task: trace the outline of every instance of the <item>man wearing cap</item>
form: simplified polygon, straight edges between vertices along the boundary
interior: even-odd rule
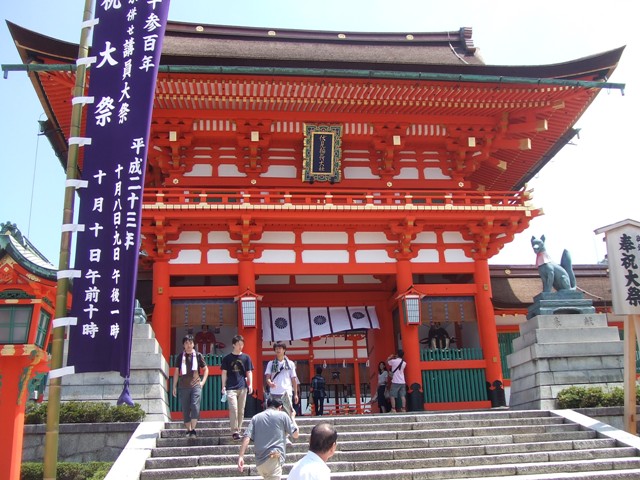
[[[294,421],[283,411],[280,399],[270,398],[268,402],[268,409],[252,417],[248,427],[245,431],[241,443],[237,469],[242,473],[245,467],[244,456],[250,440],[254,441],[255,460],[257,473],[265,480],[280,480],[282,473],[282,467],[285,461],[286,445],[285,439],[289,434],[294,438],[298,438],[299,434],[298,428]]]

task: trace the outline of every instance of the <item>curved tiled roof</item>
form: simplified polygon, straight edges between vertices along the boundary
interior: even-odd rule
[[[503,310],[517,310],[526,308],[533,303],[533,297],[542,292],[542,283],[536,266],[518,265],[491,265],[490,270],[493,297],[492,299],[496,312]],[[594,305],[600,307],[611,307],[612,303],[608,265],[604,264],[596,265],[574,265],[573,269],[576,277],[577,288],[584,293],[585,298],[593,300]]]
[[[466,179],[486,190],[520,190],[576,133],[574,125],[600,90],[590,85],[567,85],[560,82],[579,81],[604,83],[617,66],[623,48],[562,63],[531,66],[485,65],[471,39],[471,29],[431,33],[358,33],[236,27],[169,22],[164,41],[155,108],[165,110],[180,108],[209,111],[212,107],[201,99],[200,88],[227,89],[233,93],[233,108],[239,111],[252,110],[274,83],[279,93],[274,102],[289,109],[278,113],[293,118],[303,118],[323,103],[297,96],[296,91],[303,90],[313,97],[329,78],[336,91],[352,92],[358,102],[364,97],[364,107],[333,98],[325,99],[334,116],[366,110],[367,115],[407,114],[419,119],[428,116],[484,118],[492,122],[508,108],[512,114],[524,118],[544,108],[549,121],[549,130],[512,134],[513,139],[524,137],[532,143],[529,149],[499,148],[492,153],[493,162],[484,162]],[[66,161],[67,144],[65,136],[71,123],[70,94],[74,79],[73,67],[79,46],[51,38],[7,22],[23,63],[43,63],[69,67],[67,71],[37,72],[30,76],[48,118],[45,131],[63,165]],[[206,101],[217,101],[217,90],[203,94]],[[549,86],[538,83],[551,79],[557,83]],[[261,103],[264,115],[270,114],[266,103]],[[507,169],[496,169],[494,162],[506,165]],[[178,104],[174,100],[176,91],[180,92]],[[82,151],[78,163],[82,167]]]
[[[46,279],[52,280],[56,280],[57,276],[57,268],[41,253],[31,243],[20,231],[15,224],[8,222],[0,224],[0,258],[8,255],[29,272]]]

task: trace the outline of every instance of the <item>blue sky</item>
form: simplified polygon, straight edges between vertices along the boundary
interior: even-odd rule
[[[618,90],[602,92],[576,126],[581,129],[580,137],[556,156],[530,184],[534,191],[534,205],[543,207],[545,215],[533,220],[530,228],[489,262],[493,264],[532,264],[535,260],[529,241],[532,235],[546,234],[549,253],[558,262],[563,248],[569,249],[575,263],[596,263],[607,253],[601,237],[594,234],[595,229],[629,218],[640,220],[638,189],[640,162],[636,140],[640,101],[637,89],[640,54],[635,22],[640,12],[640,4],[635,0],[581,0],[523,2],[502,0],[435,1],[426,0],[325,0],[314,8],[300,0],[238,0],[231,2],[212,0],[172,0],[170,20],[198,23],[343,31],[383,31],[406,32],[449,31],[472,26],[474,43],[488,64],[546,64],[567,61],[627,45],[620,64],[610,81],[627,84],[624,97]],[[45,117],[27,75],[22,72],[11,72],[7,79],[0,79],[0,164],[2,168],[2,193],[0,197],[0,222],[12,221],[55,266],[58,262],[65,174],[45,138],[38,136],[38,120]],[[75,43],[79,41],[85,0],[1,0],[0,17],[52,37]],[[21,62],[3,21],[0,27],[0,64],[16,64]]]

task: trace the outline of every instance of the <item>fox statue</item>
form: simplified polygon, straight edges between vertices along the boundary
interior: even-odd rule
[[[553,288],[558,291],[565,290],[575,290],[576,286],[576,282],[575,275],[573,271],[571,258],[569,252],[565,249],[562,254],[561,261],[559,265],[552,261],[545,248],[545,236],[543,235],[538,239],[533,235],[531,239],[531,244],[533,249],[536,254],[536,263],[543,285],[543,292],[551,292]]]

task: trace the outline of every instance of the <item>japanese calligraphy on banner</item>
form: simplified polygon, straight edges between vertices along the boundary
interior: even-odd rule
[[[88,187],[80,192],[79,222],[86,229],[78,235],[74,268],[80,271],[80,278],[74,279],[72,313],[79,321],[70,330],[68,365],[73,365],[77,373],[88,372],[119,371],[124,378],[129,375],[134,303],[137,273],[143,185],[155,86],[170,0],[97,0],[92,52],[96,59],[90,69],[88,96],[95,100],[85,108],[86,134],[92,141],[85,148],[82,178],[88,181]]]
[[[640,314],[640,223],[633,220],[627,220],[596,230],[596,234],[605,233],[610,278],[612,289],[612,300],[614,313],[618,315],[627,315]]]

